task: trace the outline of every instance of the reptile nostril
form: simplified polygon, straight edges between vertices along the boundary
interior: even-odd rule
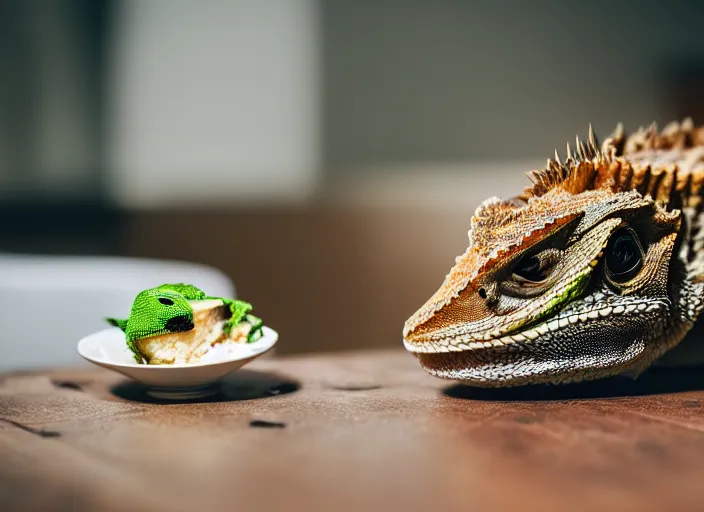
[[[485,289],[486,288],[480,288],[478,291],[479,296],[483,299],[487,299],[487,293]]]

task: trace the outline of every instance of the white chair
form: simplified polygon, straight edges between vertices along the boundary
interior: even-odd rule
[[[196,285],[211,295],[235,297],[235,286],[223,272],[208,266],[186,262],[108,257],[70,257],[11,255],[0,255],[0,320],[2,327],[0,338],[0,371],[30,368],[85,364],[76,351],[77,341],[86,334],[108,327],[104,317],[126,317],[136,294],[141,290],[162,284],[183,282]]]

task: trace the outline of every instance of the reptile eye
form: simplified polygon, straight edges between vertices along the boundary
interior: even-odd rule
[[[162,304],[168,306],[170,306],[174,304],[174,302],[170,299],[163,297],[161,297],[157,300]]]
[[[545,270],[541,264],[541,260],[538,256],[534,255],[532,256],[527,256],[519,260],[517,264],[513,269],[513,274],[518,277],[531,282],[540,282],[545,280],[547,276]]]
[[[606,250],[605,264],[608,276],[612,281],[622,283],[627,281],[634,277],[643,266],[643,250],[634,232],[628,228],[621,228],[615,232],[609,241]]]
[[[539,295],[554,283],[564,254],[563,250],[552,247],[538,252],[533,252],[518,259],[506,270],[511,272],[510,277],[501,280],[501,292],[510,296],[525,298]]]

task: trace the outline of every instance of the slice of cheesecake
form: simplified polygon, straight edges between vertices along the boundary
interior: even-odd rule
[[[190,301],[189,303],[193,309],[193,318],[194,328],[189,331],[167,334],[145,338],[135,342],[136,347],[147,363],[152,365],[175,364],[187,364],[198,363],[201,357],[213,346],[219,343],[246,343],[248,334],[252,326],[247,322],[243,322],[232,328],[229,336],[224,335],[223,326],[229,315],[229,310],[219,299],[209,300]]]

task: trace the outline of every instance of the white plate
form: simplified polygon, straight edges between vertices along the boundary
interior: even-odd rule
[[[118,327],[112,327],[87,336],[78,342],[77,350],[80,356],[92,363],[113,370],[153,388],[149,393],[160,398],[194,398],[208,395],[218,391],[212,386],[218,380],[272,349],[278,340],[277,332],[267,327],[262,328],[262,337],[254,343],[235,345],[222,345],[212,348],[198,364],[149,365],[136,363],[131,351],[127,347],[124,334]]]

